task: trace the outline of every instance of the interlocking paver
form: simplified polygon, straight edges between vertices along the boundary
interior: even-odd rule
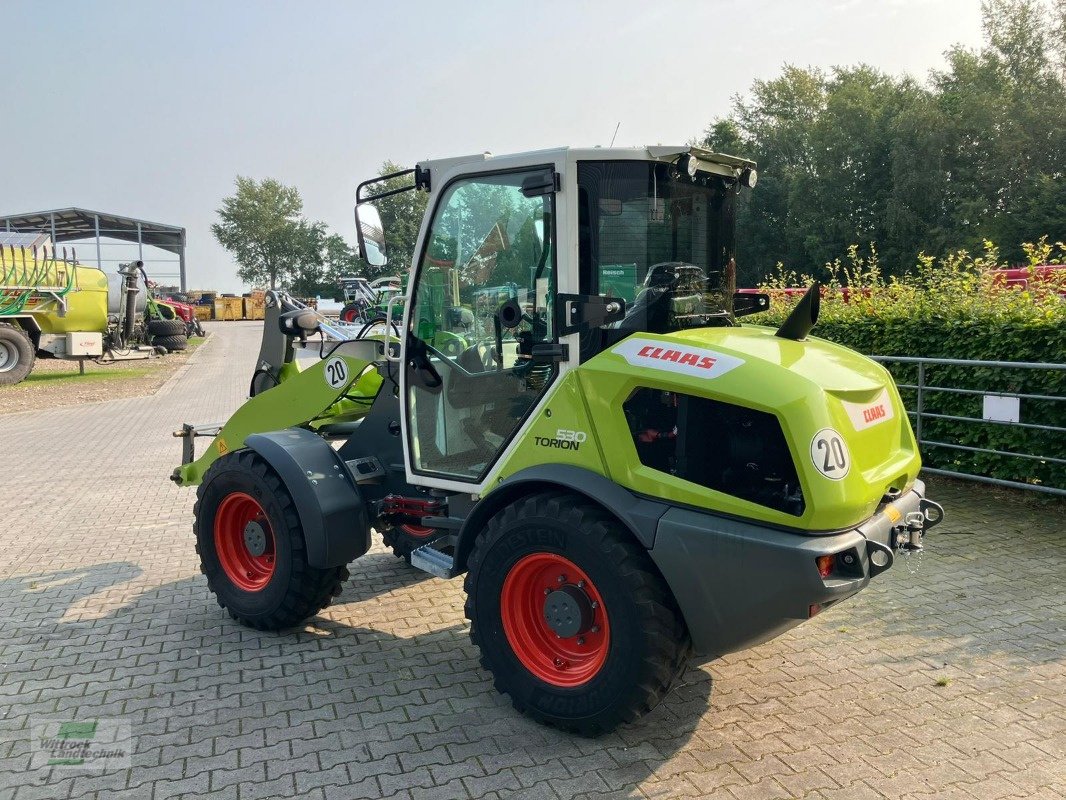
[[[919,571],[900,563],[861,595],[766,645],[685,671],[680,684],[650,716],[601,739],[576,739],[524,720],[493,689],[468,639],[460,581],[444,582],[414,572],[378,545],[356,564],[339,600],[299,632],[268,634],[242,629],[217,607],[198,571],[190,528],[193,493],[166,480],[181,448],[168,434],[182,422],[223,421],[243,400],[260,332],[255,323],[226,323],[169,383],[152,396],[0,417],[0,443],[18,456],[0,477],[0,506],[21,523],[0,531],[0,797],[28,798],[303,797],[313,798],[628,797],[937,798],[1066,797],[1066,542],[1062,505],[993,497],[985,487],[932,483],[950,516],[933,534]],[[30,718],[58,714],[72,717],[125,716],[134,726],[133,768],[103,775],[28,769]]]

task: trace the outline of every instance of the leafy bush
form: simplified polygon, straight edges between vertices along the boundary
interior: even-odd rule
[[[1066,270],[1050,281],[1030,281],[1028,290],[1007,287],[991,270],[1000,266],[998,250],[987,241],[981,254],[957,251],[938,259],[921,255],[912,273],[901,279],[884,279],[875,248],[864,255],[853,245],[845,258],[826,265],[833,277],[824,289],[816,335],[870,355],[1023,362],[1066,363],[1066,281]],[[1003,479],[1066,488],[1066,465],[953,449],[945,444],[1066,458],[1066,434],[991,423],[924,418],[922,433],[925,466]],[[991,393],[1010,392],[1066,397],[1066,371],[925,365],[925,385]],[[788,272],[780,267],[762,288],[772,295],[771,310],[752,319],[771,326],[782,322],[799,298],[780,292],[783,287],[811,285],[812,277]],[[925,392],[924,412],[948,416],[982,418],[982,394]],[[1021,400],[1021,422],[1066,428],[1066,401]],[[917,392],[905,387],[917,385],[918,365],[888,362],[885,366],[893,373],[909,411],[917,407]],[[1049,245],[1045,239],[1024,247],[1031,266],[1066,262],[1066,244]]]

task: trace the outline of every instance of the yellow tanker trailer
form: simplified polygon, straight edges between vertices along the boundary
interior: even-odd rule
[[[0,385],[16,384],[29,374],[37,356],[70,359],[103,358],[113,359],[146,358],[153,354],[162,341],[185,334],[184,324],[179,320],[145,319],[145,311],[149,301],[145,288],[147,282],[141,261],[121,265],[116,274],[108,274],[97,268],[79,264],[73,256],[68,261],[65,250],[60,258],[43,250],[0,246]],[[157,347],[145,346],[153,336]]]

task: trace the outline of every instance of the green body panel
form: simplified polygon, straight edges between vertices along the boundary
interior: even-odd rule
[[[611,478],[603,446],[591,422],[585,396],[580,379],[580,370],[574,370],[558,381],[550,391],[548,402],[537,416],[517,447],[510,456],[503,460],[494,474],[491,486],[496,485],[514,473],[530,467],[553,463],[582,467]],[[565,448],[542,444],[546,442],[569,442],[569,432],[587,434],[583,442],[572,442],[577,447]]]
[[[253,434],[280,430],[290,427],[308,425],[318,429],[324,424],[350,421],[366,416],[383,380],[370,362],[340,355],[348,367],[348,381],[338,388],[333,388],[326,378],[325,366],[331,359],[319,361],[301,370],[295,361],[283,365],[280,371],[280,383],[248,400],[233,414],[199,459],[178,468],[176,473],[182,485],[198,485],[211,464],[220,456],[243,447],[247,437]]]
[[[696,329],[669,335],[636,334],[640,339],[670,347],[697,347],[742,360],[739,366],[712,377],[682,374],[653,361],[647,366],[633,364],[610,347],[569,374],[554,390],[545,407],[511,455],[497,468],[500,479],[532,464],[557,463],[584,466],[640,494],[681,505],[708,509],[771,524],[816,531],[840,530],[858,524],[872,516],[889,488],[904,489],[914,483],[921,461],[909,421],[892,378],[881,365],[849,349],[813,337],[801,342],[775,337],[773,329],[757,326]],[[705,397],[774,414],[780,422],[796,466],[806,505],[802,516],[796,516],[732,496],[641,465],[622,406],[635,390],[644,387]],[[816,469],[811,452],[814,436],[825,427],[838,431],[850,453],[851,466],[845,478],[833,481]],[[534,436],[555,436],[556,429],[570,427],[588,434],[578,451],[537,446]],[[881,399],[891,407],[887,417],[867,426],[855,424],[844,404],[871,404]]]

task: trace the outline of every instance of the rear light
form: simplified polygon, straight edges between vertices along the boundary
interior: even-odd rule
[[[823,579],[828,577],[832,571],[834,563],[835,557],[834,555],[825,555],[817,557],[816,562],[819,573]]]

